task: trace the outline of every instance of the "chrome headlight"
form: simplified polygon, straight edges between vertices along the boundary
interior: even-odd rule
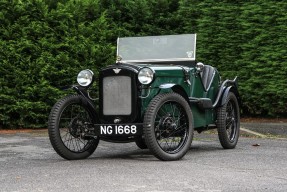
[[[94,74],[91,70],[87,69],[85,70],[83,70],[78,74],[77,79],[78,84],[85,87],[89,86],[93,81],[93,78]]]
[[[139,71],[138,76],[138,78],[139,82],[145,85],[150,84],[152,81],[154,77],[154,73],[152,69],[146,67],[144,68],[143,68]]]

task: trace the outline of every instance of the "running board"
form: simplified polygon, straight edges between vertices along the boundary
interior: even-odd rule
[[[211,100],[212,99],[206,98],[199,98],[189,97],[189,99],[190,103],[194,103],[198,105],[201,109],[213,109],[213,104]]]

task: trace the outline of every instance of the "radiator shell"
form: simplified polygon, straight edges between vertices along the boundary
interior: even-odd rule
[[[99,114],[102,122],[109,123],[114,123],[115,119],[121,119],[120,123],[125,123],[136,122],[136,120],[140,118],[141,107],[139,95],[140,89],[140,84],[137,78],[138,71],[138,67],[127,65],[113,65],[104,69],[100,72],[99,81],[100,90],[99,91],[100,98],[99,99]]]
[[[131,81],[131,77],[127,76],[108,76],[103,78],[103,115],[131,115],[132,111],[132,98]]]

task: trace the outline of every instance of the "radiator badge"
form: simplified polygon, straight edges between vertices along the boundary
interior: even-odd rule
[[[122,70],[117,68],[115,69],[112,70],[117,74]]]

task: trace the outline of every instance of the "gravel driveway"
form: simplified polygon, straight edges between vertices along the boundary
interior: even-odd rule
[[[193,192],[250,191],[287,191],[287,139],[269,139],[241,137],[235,150],[223,150],[220,145],[216,134],[196,134],[191,149],[181,161],[166,162],[160,161],[151,155],[148,150],[139,150],[134,143],[120,144],[101,142],[95,153],[89,158],[85,160],[73,161],[64,160],[56,154],[50,145],[46,130],[27,133],[0,134],[0,191],[6,192],[17,191],[21,192],[46,191],[86,191],[147,192],[165,192],[174,191]]]

